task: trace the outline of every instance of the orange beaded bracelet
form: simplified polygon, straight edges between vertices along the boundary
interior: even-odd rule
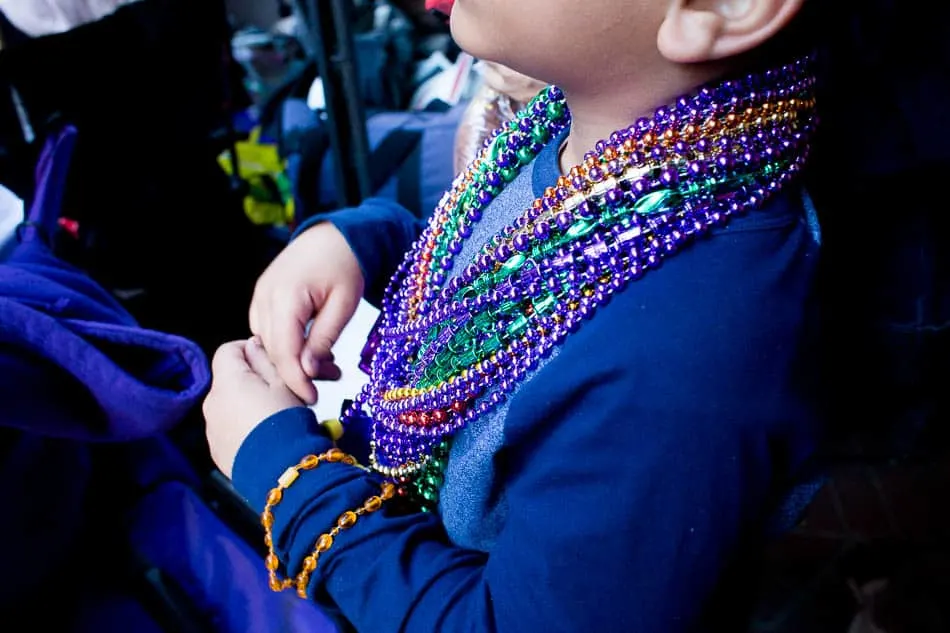
[[[324,462],[349,464],[356,465],[356,460],[337,448],[333,448],[319,455],[308,455],[303,458],[295,465],[288,468],[278,479],[278,485],[269,492],[261,516],[261,522],[265,532],[264,540],[268,551],[265,561],[265,565],[268,571],[270,588],[275,591],[280,591],[293,587],[293,582],[290,578],[284,579],[278,578],[277,573],[279,566],[279,560],[274,550],[272,530],[274,519],[272,509],[283,499],[283,492],[297,480],[301,471],[312,470]]]
[[[316,569],[320,556],[332,547],[334,540],[342,531],[352,528],[361,516],[379,510],[385,502],[393,498],[395,494],[395,486],[389,481],[382,483],[380,495],[370,497],[357,509],[345,512],[340,516],[332,529],[328,532],[320,535],[311,554],[304,559],[302,570],[295,579],[296,590],[299,597],[306,598],[311,573]]]
[[[302,471],[315,469],[322,463],[339,463],[361,467],[356,459],[337,448],[333,448],[319,455],[307,455],[295,465],[288,468],[278,479],[278,485],[269,492],[261,516],[261,522],[265,532],[264,540],[268,551],[265,560],[265,565],[268,571],[270,589],[277,592],[296,587],[299,597],[306,598],[306,589],[311,573],[316,568],[319,555],[327,551],[340,532],[353,526],[360,516],[379,510],[384,502],[395,496],[395,486],[389,482],[382,482],[380,495],[371,497],[359,508],[341,515],[332,529],[318,538],[313,553],[304,559],[303,569],[294,579],[278,577],[277,573],[280,563],[274,548],[272,528],[274,520],[272,510],[283,499],[283,492],[295,482]]]

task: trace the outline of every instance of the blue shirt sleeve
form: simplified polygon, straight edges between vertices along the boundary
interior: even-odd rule
[[[329,599],[358,630],[377,633],[535,632],[618,631],[669,633],[691,630],[752,510],[759,507],[769,485],[768,443],[764,435],[736,433],[734,425],[722,423],[722,413],[706,413],[685,403],[672,403],[667,410],[632,410],[629,402],[608,395],[617,386],[609,376],[595,371],[570,382],[574,387],[555,393],[529,389],[513,401],[508,420],[518,420],[512,433],[524,439],[499,467],[511,474],[507,497],[509,516],[496,544],[488,554],[451,545],[436,514],[398,515],[385,511],[362,517],[355,527],[340,535],[330,551],[321,557],[311,585],[312,595]],[[302,474],[275,511],[274,535],[280,557],[295,574],[319,535],[330,530],[342,512],[358,507],[379,489],[372,479],[356,468],[330,464]],[[296,409],[259,426],[242,447],[235,465],[235,485],[259,512],[269,489],[286,467],[305,455],[331,446]],[[548,369],[571,373],[557,358]],[[613,450],[604,450],[604,437],[617,438]]]
[[[294,232],[294,238],[313,226],[322,222],[331,222],[344,236],[357,258],[364,276],[366,299],[375,305],[379,305],[386,286],[403,259],[423,230],[424,222],[418,219],[409,211],[395,202],[379,198],[370,198],[358,206],[309,218]]]

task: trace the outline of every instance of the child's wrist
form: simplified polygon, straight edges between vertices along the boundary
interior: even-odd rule
[[[233,464],[232,479],[234,486],[247,500],[257,512],[265,506],[267,492],[275,479],[286,469],[287,465],[302,454],[326,451],[333,447],[334,443],[327,429],[320,424],[312,410],[302,406],[283,410],[262,421],[245,439],[238,451]]]

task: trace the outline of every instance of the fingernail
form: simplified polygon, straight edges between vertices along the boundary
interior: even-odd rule
[[[312,353],[309,349],[305,349],[302,355],[302,359],[301,360],[304,371],[311,377],[317,376],[317,363]]]
[[[313,387],[308,394],[308,397],[304,399],[305,403],[311,406],[317,403],[318,397],[318,393],[316,387]]]
[[[254,335],[249,339],[249,343],[257,347],[262,347],[262,342],[259,336],[255,335]]]
[[[329,380],[339,380],[342,376],[342,370],[339,366],[332,362],[329,367],[324,370],[325,378]]]

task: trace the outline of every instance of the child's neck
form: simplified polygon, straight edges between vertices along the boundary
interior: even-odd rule
[[[615,131],[628,127],[641,117],[650,117],[658,107],[671,102],[722,75],[724,69],[716,65],[696,66],[670,66],[661,80],[650,83],[641,81],[624,86],[615,84],[609,91],[598,88],[586,90],[563,88],[571,114],[571,128],[569,136],[560,156],[561,173],[567,173],[571,167],[583,163],[584,154],[592,149],[599,140],[606,139]]]

